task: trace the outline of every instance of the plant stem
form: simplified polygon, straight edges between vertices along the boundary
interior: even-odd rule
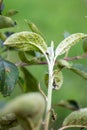
[[[49,76],[48,89],[48,98],[47,103],[46,114],[45,125],[45,129],[43,130],[48,130],[49,128],[50,114],[51,110],[52,96],[52,91],[53,77],[53,66],[49,64],[48,67],[49,65]]]

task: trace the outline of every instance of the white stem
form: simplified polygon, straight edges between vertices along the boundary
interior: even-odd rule
[[[48,49],[49,58],[46,54],[45,56],[47,60],[48,64],[48,69],[49,73],[48,71],[49,75],[48,88],[48,92],[47,96],[48,100],[47,101],[46,114],[45,125],[45,129],[43,130],[48,130],[49,128],[50,115],[51,111],[52,98],[52,94],[53,82],[53,70],[55,62],[54,57],[54,50],[53,41],[51,44],[51,48],[50,46]]]
[[[45,126],[45,130],[48,130],[50,118],[50,113],[52,100],[52,94],[53,80],[53,65],[49,64],[48,65],[49,72],[49,76],[48,89],[48,97],[47,104],[46,113],[46,117],[45,124],[46,122]]]
[[[48,102],[47,107],[47,111],[48,113],[51,108],[51,104],[52,94],[52,90],[53,78],[53,67],[51,66],[49,66],[49,76],[48,89]]]

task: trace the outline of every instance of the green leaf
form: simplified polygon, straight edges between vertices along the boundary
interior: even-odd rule
[[[23,73],[24,77],[25,85],[24,91],[27,92],[34,91],[38,91],[38,83],[36,79],[26,68],[22,67],[21,68],[21,69]]]
[[[83,127],[85,127],[83,126],[87,127],[87,108],[82,108],[84,109],[81,109],[71,113],[70,115],[66,117],[63,123],[63,126],[69,126],[67,127],[72,126],[77,126],[75,125]]]
[[[74,64],[70,67],[70,71],[71,70],[75,73],[79,75],[85,79],[87,80],[87,67],[82,64]]]
[[[66,38],[61,42],[60,43],[55,51],[55,55],[56,57],[65,53],[74,45],[78,42],[83,38],[87,37],[87,35],[83,33],[75,33],[77,34],[73,34],[69,36]]]
[[[2,60],[1,58],[0,63],[0,90],[3,95],[3,96],[7,96],[11,94],[11,93],[14,88],[18,78],[18,70],[16,66],[12,63],[8,61]]]
[[[53,75],[53,89],[57,89],[56,90],[60,89],[63,83],[63,77],[62,72],[58,70],[54,70]]]
[[[10,36],[4,43],[6,45],[10,47],[13,47],[19,49],[17,50],[26,51],[31,51],[29,50],[34,51],[39,51],[43,53],[45,53],[47,49],[47,46],[44,40],[41,36],[37,34],[32,32],[25,31],[23,32],[16,33]]]
[[[0,15],[0,29],[12,27],[14,27],[16,23],[9,17],[4,16]]]
[[[19,58],[20,58],[22,62],[29,63],[29,62],[25,56],[25,52],[20,51],[18,52]]]

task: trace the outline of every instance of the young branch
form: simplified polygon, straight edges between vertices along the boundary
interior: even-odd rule
[[[48,63],[46,62],[38,62],[33,64],[31,63],[19,62],[14,64],[19,67],[24,66],[37,65],[44,65]]]
[[[46,65],[48,63],[44,61],[44,63],[42,60],[41,62],[33,63],[35,64],[22,62],[15,63],[15,65],[20,67],[23,66],[38,65]],[[79,56],[70,57],[64,58],[65,59],[63,60],[70,61],[76,60],[83,59],[87,58],[87,53],[83,54]]]
[[[83,54],[79,56],[69,57],[63,59],[69,61],[82,59],[87,58],[87,53],[86,53],[84,54]]]

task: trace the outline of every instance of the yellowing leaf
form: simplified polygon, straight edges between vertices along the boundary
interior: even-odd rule
[[[61,42],[60,43],[57,48],[55,52],[55,55],[56,57],[65,53],[74,45],[82,39],[82,38],[87,37],[87,35],[83,33],[75,33],[77,34],[73,34],[69,36],[66,38]]]
[[[78,126],[85,127],[83,126],[87,127],[87,108],[82,108],[84,109],[81,109],[71,113],[68,117],[66,117],[63,123],[63,126]]]
[[[10,36],[4,43],[6,45],[10,47],[13,47],[19,49],[17,50],[26,51],[31,51],[29,50],[35,51],[39,51],[45,53],[46,49],[47,51],[47,46],[43,38],[38,34],[32,32],[24,31],[22,32],[16,33]]]

